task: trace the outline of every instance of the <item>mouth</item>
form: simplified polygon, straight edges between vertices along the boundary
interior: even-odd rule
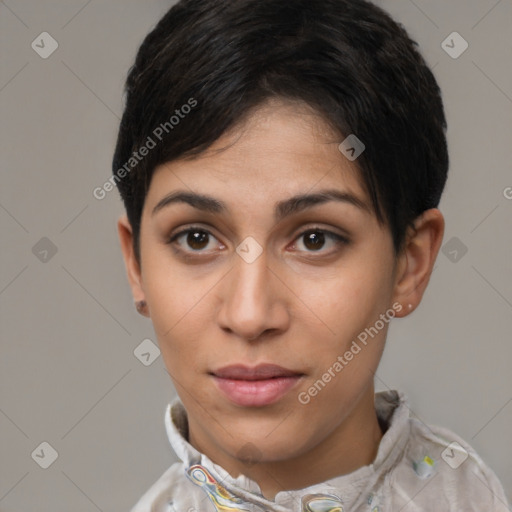
[[[243,407],[261,407],[273,404],[283,398],[291,389],[295,387],[305,374],[273,364],[261,364],[255,367],[248,367],[244,365],[232,365],[221,368],[210,373],[220,391],[234,404]]]

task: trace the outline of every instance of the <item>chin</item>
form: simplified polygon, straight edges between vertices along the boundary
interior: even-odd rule
[[[298,433],[292,432],[288,429],[280,435],[272,435],[268,436],[264,433],[257,436],[244,436],[243,434],[237,435],[235,439],[229,438],[228,443],[227,450],[230,456],[235,458],[248,465],[259,463],[270,463],[284,461],[292,459],[300,455],[307,450],[306,446],[297,444],[297,438],[304,442],[304,437]]]

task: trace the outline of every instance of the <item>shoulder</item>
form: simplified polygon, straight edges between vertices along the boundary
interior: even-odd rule
[[[414,418],[409,418],[409,439],[400,465],[394,473],[392,485],[407,487],[401,493],[413,498],[416,505],[421,505],[423,510],[429,510],[433,506],[448,511],[480,511],[505,512],[509,511],[504,491],[497,477],[476,452],[469,443],[448,429],[434,425],[428,425]]]
[[[144,494],[133,507],[130,512],[186,512],[189,510],[200,510],[198,498],[193,485],[185,475],[183,462],[177,462],[170,467]],[[201,511],[207,505],[203,502]]]

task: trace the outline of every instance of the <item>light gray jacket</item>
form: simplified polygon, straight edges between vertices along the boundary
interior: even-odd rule
[[[355,471],[303,489],[279,492],[272,501],[262,496],[258,484],[243,475],[234,478],[187,442],[188,425],[186,411],[178,397],[166,407],[165,424],[170,443],[181,461],[172,465],[142,497],[130,512],[226,512],[230,511],[273,512],[506,512],[510,510],[502,487],[496,476],[465,441],[447,429],[427,425],[411,417],[405,396],[395,391],[376,393],[375,404],[378,417],[387,427],[374,462]]]

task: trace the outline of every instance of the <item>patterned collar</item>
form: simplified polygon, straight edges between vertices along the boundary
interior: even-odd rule
[[[384,391],[375,394],[375,406],[379,422],[385,429],[376,457],[372,464],[364,466],[349,474],[336,477],[321,483],[301,489],[277,492],[273,502],[263,496],[257,483],[244,475],[234,478],[225,470],[193,447],[188,441],[188,425],[187,414],[182,402],[177,398],[166,407],[165,424],[170,443],[177,455],[183,462],[186,476],[204,491],[219,511],[270,510],[277,512],[285,512],[297,508],[297,503],[302,503],[302,510],[309,512],[345,512],[349,505],[351,510],[363,503],[371,504],[373,495],[372,489],[380,486],[385,475],[399,462],[409,437],[409,410],[406,397],[397,391]],[[378,510],[378,507],[369,506],[368,510]]]

